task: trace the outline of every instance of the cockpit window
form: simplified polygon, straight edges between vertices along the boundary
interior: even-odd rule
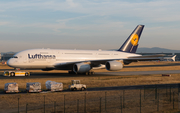
[[[19,58],[17,56],[13,56],[13,58]]]

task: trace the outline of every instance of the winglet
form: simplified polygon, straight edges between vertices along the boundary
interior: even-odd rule
[[[144,27],[144,25],[138,25],[131,34],[120,48],[118,51],[122,51],[126,52],[135,53],[137,49],[139,40],[140,40],[140,37]]]

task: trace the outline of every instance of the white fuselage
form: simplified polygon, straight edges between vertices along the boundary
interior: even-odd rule
[[[14,55],[14,57],[12,58],[7,62],[9,66],[16,68],[31,68],[36,69],[34,68],[40,69],[49,68],[53,68],[58,64],[63,65],[68,63],[69,62],[80,62],[98,60],[109,59],[127,59],[127,57],[142,56],[137,54],[124,52],[116,51],[110,51],[92,50],[74,50],[56,49],[32,49],[28,50],[22,51]]]

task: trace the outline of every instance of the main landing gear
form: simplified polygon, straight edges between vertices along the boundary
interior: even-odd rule
[[[68,71],[69,74],[76,74],[89,75],[94,75],[94,71],[91,71],[83,73],[79,73],[72,71]]]
[[[87,75],[94,75],[94,72],[92,71],[90,71],[83,74]]]

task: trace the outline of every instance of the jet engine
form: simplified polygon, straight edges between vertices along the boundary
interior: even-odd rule
[[[106,65],[106,69],[110,71],[114,71],[121,70],[123,68],[123,64],[121,62],[113,61],[108,61],[107,63],[106,61],[105,67]]]
[[[77,73],[85,73],[89,71],[90,69],[91,71],[91,66],[89,64],[81,63],[76,63],[78,64],[74,64],[73,69],[74,72]]]

